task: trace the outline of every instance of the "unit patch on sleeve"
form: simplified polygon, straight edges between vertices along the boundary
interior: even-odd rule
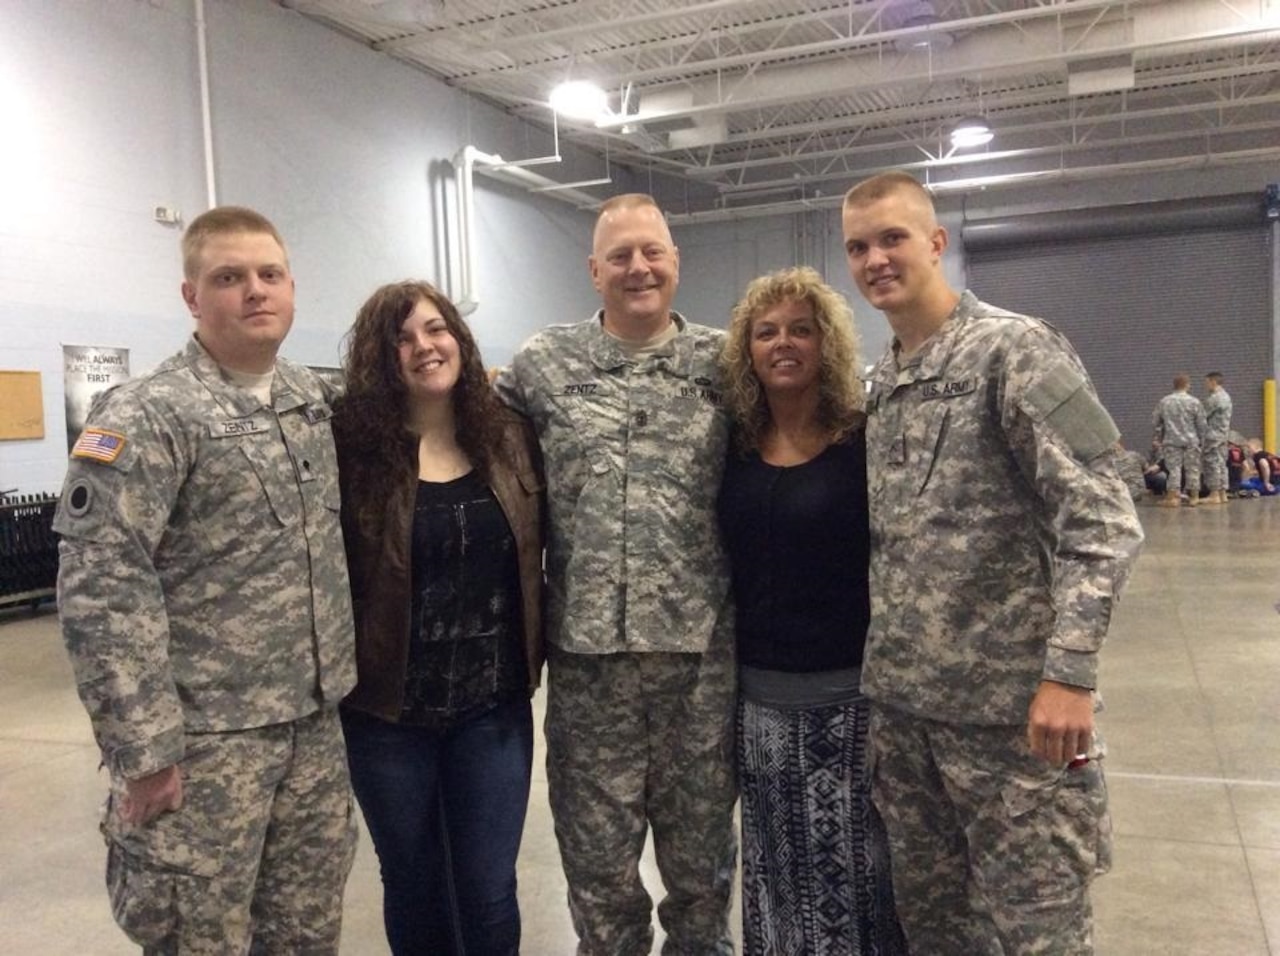
[[[93,486],[87,479],[77,479],[71,486],[66,496],[67,512],[70,517],[77,518],[81,517],[88,513],[92,505],[93,499]]]

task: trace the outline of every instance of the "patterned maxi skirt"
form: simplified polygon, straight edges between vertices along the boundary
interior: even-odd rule
[[[738,749],[741,796],[743,875],[743,951],[746,956],[895,956],[908,953],[894,910],[887,837],[870,797],[866,758],[869,702],[860,696],[849,702],[805,709],[776,709],[742,699],[738,711]]]

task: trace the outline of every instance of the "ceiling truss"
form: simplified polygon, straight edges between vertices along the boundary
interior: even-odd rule
[[[594,79],[611,93],[612,115],[594,124],[559,121],[560,138],[608,156],[611,163],[680,177],[689,185],[691,212],[723,210],[764,200],[804,202],[860,175],[892,166],[923,170],[932,183],[962,190],[969,183],[1148,172],[1154,169],[1280,161],[1280,0],[522,0],[276,0],[282,4],[538,125],[551,125],[548,92],[562,79]],[[958,118],[977,113],[987,117],[997,134],[990,146],[977,151],[953,151],[946,134]]]

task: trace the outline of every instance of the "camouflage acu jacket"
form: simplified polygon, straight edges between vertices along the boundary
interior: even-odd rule
[[[137,777],[181,760],[184,731],[227,731],[284,722],[336,703],[355,683],[353,623],[339,518],[339,490],[327,392],[313,372],[283,360],[277,362],[270,407],[224,380],[216,363],[193,338],[186,349],[148,374],[111,390],[98,399],[70,462],[54,530],[61,535],[58,598],[64,640],[105,761],[124,776]]]
[[[547,551],[548,641],[567,651],[582,653],[633,651],[700,652],[706,649],[716,621],[727,607],[728,571],[717,528],[715,506],[728,439],[728,417],[720,402],[717,361],[724,333],[675,318],[679,334],[655,352],[636,362],[602,328],[600,314],[584,323],[548,327],[525,344],[496,384],[505,401],[534,421],[544,457],[550,518]]]
[[[1097,661],[1113,608],[1143,539],[1129,493],[1116,472],[1116,428],[1098,400],[1075,352],[1063,336],[1044,322],[993,308],[966,292],[944,326],[904,365],[892,347],[872,371],[867,434],[872,554],[871,568],[872,620],[864,669],[864,690],[876,700],[929,718],[971,724],[1021,724],[1041,678],[1095,688]]]
[[[1206,429],[1205,409],[1199,400],[1185,391],[1175,391],[1161,399],[1153,414],[1153,442],[1163,445],[1187,448],[1199,448],[1204,440]]]
[[[1229,439],[1230,423],[1233,408],[1231,398],[1224,388],[1219,387],[1202,400],[1205,417],[1205,432],[1203,437],[1205,445],[1226,443]]]

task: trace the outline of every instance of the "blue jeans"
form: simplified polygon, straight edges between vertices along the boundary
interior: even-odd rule
[[[516,892],[516,861],[527,808],[533,749],[531,702],[523,695],[443,732],[396,724],[344,708],[342,713],[352,784],[379,859],[384,892],[384,920],[389,944],[395,956],[503,956],[519,953],[520,923]]]

